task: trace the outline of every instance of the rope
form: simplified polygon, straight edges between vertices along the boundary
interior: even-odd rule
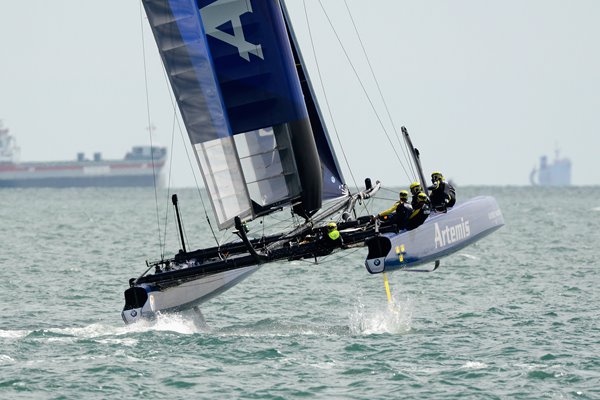
[[[370,211],[368,206],[366,205],[370,204],[372,198],[362,201],[361,204],[366,212],[367,214],[371,214],[371,211]]]
[[[310,26],[306,4],[305,0],[303,2],[306,22],[309,34],[313,55],[315,62],[319,78],[319,82],[323,93],[326,105],[332,124],[333,128],[341,150],[343,157],[351,176],[353,182],[355,187],[358,187],[357,183],[351,168],[336,126],[331,109],[324,86],[324,83],[316,54],[316,50],[314,44],[312,33]]]
[[[379,94],[382,101],[388,117],[392,126],[394,132],[398,138],[398,133],[381,88],[371,63],[367,52],[362,40],[356,24],[350,9],[348,5],[347,0],[343,0],[345,5],[352,24],[364,55],[377,88]],[[410,161],[410,153],[403,151],[403,154],[412,173],[415,174],[412,164]],[[401,150],[406,148],[400,143]]]
[[[376,196],[378,197],[374,197],[374,199],[381,200],[391,201],[395,202],[399,200],[396,198],[390,198],[382,196]]]
[[[410,182],[419,181],[419,179],[418,174],[416,170],[416,166],[412,160],[409,164],[413,174],[413,180]],[[410,149],[406,140],[402,140],[403,144],[402,146],[406,149],[406,152],[410,154],[412,151],[412,149]],[[398,141],[402,141],[401,140],[398,136]]]
[[[397,190],[388,188],[383,186],[382,187],[381,185],[380,190],[384,190],[390,192],[397,193]]]
[[[166,199],[167,201],[165,209],[164,239],[164,242],[162,250],[162,254],[164,254],[166,246],[167,232],[169,203],[171,183],[172,165],[173,158],[171,154],[169,161],[169,170],[167,188],[167,195]],[[176,117],[176,113],[174,113],[173,120],[171,135],[171,148],[172,150],[174,145],[175,129]]]
[[[349,250],[344,251],[343,255],[338,256],[335,260],[341,260],[347,258],[351,256],[362,249],[363,248],[357,248],[352,251],[347,251]],[[329,256],[330,257],[335,254],[337,254],[340,252],[336,252],[323,256],[319,259],[319,262],[331,262],[334,260],[329,260]]]
[[[361,87],[370,105],[373,110],[378,121],[395,154],[397,159],[405,173],[410,180],[410,176],[401,160],[399,155],[378,113],[375,106],[368,93],[366,89],[343,44],[336,30],[335,29],[331,20],[323,5],[321,0],[318,0],[319,3],[323,12],[326,17],[331,28],[334,33],[339,44]]]
[[[154,191],[157,226],[159,244],[159,248],[161,249],[161,258],[162,260],[164,255],[162,252],[163,246],[160,228],[160,223],[157,188],[155,164],[154,159],[154,148],[152,138],[152,134],[150,112],[148,81],[144,35],[143,14],[142,4],[140,1],[140,21],[142,49],[144,75],[145,91],[146,102],[147,120],[149,129],[150,145],[151,158],[152,162],[153,175]]]
[[[395,131],[397,141],[399,145],[403,150],[404,155],[410,157],[411,150],[410,150],[406,141],[406,140],[401,139],[399,134]],[[412,178],[411,182],[415,180],[417,180],[417,173],[414,165],[413,164],[412,159],[408,159],[407,163],[412,174]]]

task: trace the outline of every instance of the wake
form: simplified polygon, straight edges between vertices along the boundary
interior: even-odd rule
[[[354,334],[364,335],[381,334],[400,334],[409,332],[411,330],[412,318],[412,302],[408,299],[400,301],[396,300],[395,296],[392,296],[392,301],[389,303],[382,302],[376,305],[374,309],[368,309],[359,297],[354,311],[350,317],[350,331]]]

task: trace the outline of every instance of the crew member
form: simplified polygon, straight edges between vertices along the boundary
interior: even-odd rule
[[[414,229],[421,225],[426,220],[430,213],[429,200],[424,192],[420,192],[417,196],[417,204],[407,221],[407,229],[410,230]]]
[[[376,218],[383,220],[388,220],[394,224],[397,231],[404,229],[406,229],[406,225],[407,221],[413,210],[412,206],[408,202],[408,191],[402,189],[399,193],[399,200],[393,206],[386,210],[376,215]]]
[[[322,241],[325,246],[329,248],[341,247],[343,244],[343,240],[341,235],[337,228],[337,224],[335,222],[331,222],[327,224],[327,233],[323,237]]]
[[[412,195],[411,205],[414,210],[417,206],[418,202],[418,194],[422,192],[423,192],[421,185],[417,182],[413,182],[410,186],[411,195]]]
[[[433,185],[429,187],[431,204],[433,209],[440,212],[446,212],[447,208],[451,207],[455,204],[456,200],[455,190],[453,186],[445,181],[441,172],[436,171],[431,174],[431,180]]]

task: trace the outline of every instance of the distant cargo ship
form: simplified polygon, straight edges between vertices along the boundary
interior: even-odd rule
[[[540,163],[539,168],[534,167],[530,174],[530,181],[532,185],[547,186],[567,186],[571,185],[571,161],[566,158],[560,158],[558,150],[557,150],[554,162],[549,164],[547,157],[545,156],[540,157]]]
[[[151,146],[136,146],[120,160],[103,160],[100,153],[94,153],[92,160],[86,159],[83,153],[78,153],[75,161],[19,162],[19,149],[14,138],[0,120],[0,187],[109,187],[152,186],[158,183],[160,172],[166,161],[167,151],[165,147]]]

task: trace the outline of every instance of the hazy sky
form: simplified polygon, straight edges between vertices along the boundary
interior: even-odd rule
[[[405,124],[421,152],[425,171],[440,170],[460,184],[527,184],[529,173],[543,153],[553,157],[556,147],[573,162],[574,184],[600,184],[600,0],[411,1],[387,0],[347,0],[398,132]],[[77,152],[102,152],[105,158],[121,158],[131,146],[149,142],[143,49],[145,45],[150,117],[157,129],[153,140],[171,148],[173,110],[157,50],[144,16],[141,20],[139,0],[41,0],[19,1],[0,0],[0,117],[17,138],[23,161],[74,159]],[[321,75],[337,131],[356,179],[360,182],[367,176],[382,180],[387,186],[408,184],[383,130],[346,59],[317,0],[306,0]],[[397,141],[356,37],[343,0],[321,0],[392,140]],[[313,80],[320,87],[301,0],[287,0]],[[178,186],[194,185],[181,137],[177,130],[173,149],[173,185]],[[348,181],[349,177],[329,115],[327,121]],[[323,93],[319,90],[322,107],[326,111]]]

